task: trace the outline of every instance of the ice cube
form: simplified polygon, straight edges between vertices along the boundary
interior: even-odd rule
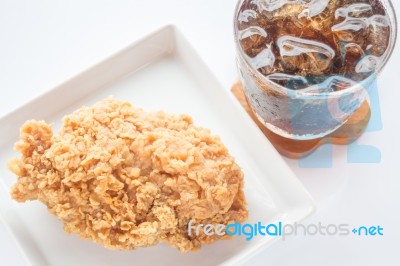
[[[365,56],[365,52],[364,51],[360,45],[355,43],[346,43],[342,49],[340,49],[342,63],[338,72],[339,73],[348,77],[355,80],[359,80],[363,78],[355,72],[355,62],[359,61],[361,58]]]
[[[370,50],[373,55],[378,56],[382,56],[385,52],[389,44],[390,30],[390,22],[386,16],[378,15],[373,15],[368,20],[370,26],[369,29],[368,41],[372,46]]]
[[[335,51],[331,47],[326,44],[319,42],[311,40],[299,38],[291,36],[283,36],[277,39],[277,45],[279,49],[283,67],[287,71],[300,71],[305,74],[321,74],[329,67],[331,62],[335,55]]]
[[[300,0],[252,0],[252,3],[256,5],[259,11],[260,12],[264,11],[271,12],[276,10],[282,7],[287,4],[294,3],[302,3],[302,1]]]
[[[258,26],[251,26],[247,28],[238,32],[238,36],[239,40],[242,40],[250,37],[254,35],[259,35],[263,37],[267,37],[267,32],[262,28]]]
[[[339,42],[349,42],[356,43],[363,47],[368,35],[368,19],[364,18],[346,18],[345,20],[338,24],[332,26],[331,30]],[[341,44],[337,44],[339,48]]]
[[[238,15],[238,21],[241,23],[245,22],[249,22],[249,20],[250,18],[255,19],[257,18],[257,12],[253,10],[249,9],[247,10],[245,10]]]
[[[347,7],[338,8],[335,12],[335,18],[337,19],[340,17],[348,18],[349,17],[358,18],[364,16],[370,16],[372,11],[373,10],[371,5],[364,3],[357,3],[351,5]]]
[[[340,41],[357,43],[363,47],[370,45],[372,45],[370,49],[375,56],[381,56],[386,50],[388,45],[390,32],[390,24],[388,19],[386,16],[378,15],[374,15],[367,18],[365,17],[358,17],[356,18],[347,16],[345,20],[338,24],[332,26],[332,31]]]
[[[349,51],[353,53],[360,53],[358,54],[364,55],[364,53],[363,49],[360,47],[361,46],[355,43],[349,43],[345,45],[345,49],[348,51]]]
[[[254,57],[251,57],[253,58],[247,56],[247,60],[254,69],[257,69],[264,74],[269,72],[272,68],[275,62],[275,56],[271,48],[271,45],[266,45],[266,48],[264,49],[258,54]]]
[[[277,44],[280,50],[281,56],[295,56],[300,55],[304,53],[311,53],[315,52],[318,53],[323,54],[327,57],[331,58],[334,57],[335,53],[333,49],[327,45],[316,41],[299,38],[291,36],[283,36],[278,39]]]
[[[358,73],[367,73],[375,71],[376,67],[380,64],[381,60],[381,58],[373,55],[368,55],[364,57],[356,64],[355,71]]]
[[[374,15],[369,18],[369,24],[374,28],[385,27],[389,27],[390,25],[388,18],[386,16],[378,15]]]
[[[316,16],[323,12],[327,7],[330,1],[331,0],[312,0],[311,2],[307,4],[307,8],[302,11],[298,16],[298,18],[306,17],[309,18]]]
[[[368,20],[367,20],[363,18],[347,18],[346,20],[338,24],[332,26],[332,30],[333,32],[344,31],[358,31],[364,29],[366,29],[368,26]]]
[[[246,54],[251,57],[255,56],[262,51],[265,47],[267,32],[262,28],[258,26],[251,26],[243,30],[239,31],[238,32],[238,38],[240,41],[241,46],[245,54]]]

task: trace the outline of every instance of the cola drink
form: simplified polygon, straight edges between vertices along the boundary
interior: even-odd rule
[[[276,133],[290,138],[305,139],[320,137],[331,132],[340,126],[361,104],[367,94],[366,90],[374,81],[376,75],[388,58],[393,48],[395,38],[394,23],[390,2],[383,0],[241,0],[238,5],[235,16],[235,34],[238,52],[238,63],[248,102],[259,120]]]

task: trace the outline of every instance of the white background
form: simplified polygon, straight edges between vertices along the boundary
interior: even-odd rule
[[[228,91],[237,77],[232,31],[233,12],[236,1],[230,0],[114,0],[46,0],[0,0],[0,116],[44,93],[69,78],[162,25],[172,23],[178,26]],[[382,158],[379,164],[347,164],[347,150],[345,146],[333,146],[332,169],[300,168],[298,161],[286,159],[288,163],[316,200],[318,211],[307,223],[346,223],[352,226],[379,225],[384,228],[384,237],[331,237],[315,236],[311,237],[297,236],[279,242],[250,260],[248,265],[359,265],[400,265],[399,241],[400,237],[400,176],[398,151],[400,147],[398,135],[400,131],[399,107],[400,91],[399,83],[400,53],[398,44],[390,61],[379,78],[379,93],[383,124],[383,130],[366,133],[359,139],[359,143],[374,146],[380,150]],[[20,255],[0,224],[0,265],[24,265]],[[394,1],[396,11],[400,14],[400,2]]]

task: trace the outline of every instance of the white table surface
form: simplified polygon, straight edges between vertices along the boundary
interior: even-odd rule
[[[128,0],[34,0],[0,0],[0,116],[44,93],[65,80],[162,25],[173,23],[179,27],[228,91],[237,76],[232,31],[232,23],[235,0],[156,0],[150,1]],[[383,130],[366,133],[359,139],[359,143],[374,146],[381,151],[381,162],[373,164],[347,164],[347,150],[345,146],[333,146],[332,168],[301,168],[298,161],[286,159],[290,166],[313,196],[317,204],[318,211],[306,223],[345,223],[356,226],[381,225],[384,229],[384,237],[356,237],[296,236],[277,243],[250,260],[246,265],[350,265],[400,265],[399,239],[400,235],[400,200],[399,139],[400,123],[397,99],[400,99],[399,77],[400,73],[400,44],[398,44],[390,61],[379,78],[379,94],[383,125]],[[0,265],[25,265],[18,251],[0,223]],[[396,11],[400,15],[400,2],[394,1]]]

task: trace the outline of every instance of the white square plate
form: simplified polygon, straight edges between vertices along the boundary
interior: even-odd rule
[[[256,237],[247,242],[244,237],[235,237],[229,241],[219,241],[212,245],[204,245],[199,253],[181,254],[175,249],[163,244],[154,247],[125,252],[108,250],[91,242],[80,239],[74,235],[68,235],[63,231],[61,222],[47,211],[46,207],[38,202],[19,204],[10,199],[9,191],[16,178],[6,168],[6,162],[11,158],[19,155],[13,151],[13,144],[18,138],[20,126],[28,119],[42,119],[54,123],[57,130],[60,126],[62,117],[83,105],[90,105],[110,95],[129,102],[148,111],[164,110],[170,113],[187,113],[192,116],[196,125],[211,129],[213,134],[219,135],[245,173],[245,190],[249,207],[249,223],[268,223],[280,221],[290,224],[301,220],[313,213],[314,205],[309,195],[276,151],[229,92],[223,88],[180,33],[172,26],[166,26],[130,46],[6,116],[0,119],[0,182],[0,217],[16,241],[28,264],[40,266],[51,265],[97,265],[192,265],[239,264],[274,241],[277,237]]]

